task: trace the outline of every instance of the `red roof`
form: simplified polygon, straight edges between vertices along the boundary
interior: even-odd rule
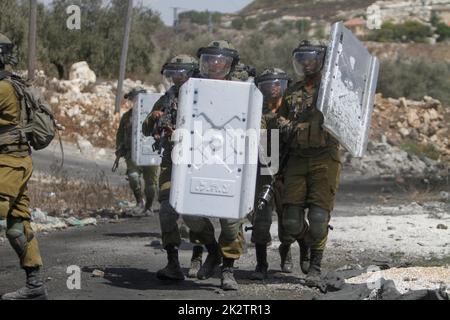
[[[345,22],[344,25],[347,27],[362,26],[366,25],[366,20],[365,20],[361,18],[354,18]]]

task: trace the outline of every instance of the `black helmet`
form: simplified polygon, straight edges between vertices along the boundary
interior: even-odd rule
[[[200,48],[197,53],[197,55],[200,60],[200,74],[205,77],[216,79],[223,78],[230,74],[230,73],[235,67],[239,62],[240,59],[238,51],[227,41],[221,40],[211,42],[207,47]]]
[[[259,76],[255,78],[255,83],[263,94],[265,99],[274,100],[281,98],[289,85],[291,80],[286,72],[281,69],[277,68],[270,68],[263,71]]]
[[[142,87],[139,86],[134,88],[131,91],[126,94],[125,93],[124,99],[126,99],[132,101],[136,98],[138,94],[142,93],[146,93],[148,91]]]
[[[322,70],[325,58],[327,47],[325,43],[321,41],[317,40],[304,40],[299,43],[297,48],[293,50],[293,63],[295,72],[299,75],[305,75],[310,76],[318,73]]]

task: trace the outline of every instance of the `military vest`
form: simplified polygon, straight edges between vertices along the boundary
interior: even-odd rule
[[[300,149],[303,153],[314,152],[318,149],[333,147],[337,148],[339,144],[330,134],[323,129],[324,118],[322,113],[316,109],[316,104],[318,95],[319,85],[309,90],[304,86],[304,83],[297,83],[289,90],[285,97],[282,109],[280,114],[292,122],[296,123],[295,136],[291,141],[290,149]]]

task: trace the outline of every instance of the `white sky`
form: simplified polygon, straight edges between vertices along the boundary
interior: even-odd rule
[[[134,0],[135,4],[143,3],[145,5],[161,13],[161,17],[164,22],[170,26],[173,22],[173,11],[172,7],[178,7],[190,10],[205,11],[203,10],[217,11],[225,13],[233,13],[238,11],[248,4],[252,2],[252,0]],[[37,0],[47,4],[51,3],[52,0]]]

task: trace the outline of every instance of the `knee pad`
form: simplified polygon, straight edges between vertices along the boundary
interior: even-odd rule
[[[282,217],[282,225],[284,232],[292,236],[296,237],[302,235],[306,231],[307,227],[307,223],[305,219],[305,213],[303,207],[289,206],[284,209]]]
[[[127,174],[130,184],[134,186],[134,185],[139,186],[140,184],[140,177],[139,173],[135,172],[132,172]]]
[[[325,238],[328,234],[328,226],[330,218],[330,212],[317,206],[312,205],[309,210],[308,217],[310,224],[310,233],[311,237],[315,240],[320,240]]]
[[[34,235],[31,233],[25,234],[25,227],[22,219],[12,218],[13,219],[8,219],[7,226],[6,236],[8,239],[11,245],[19,257],[23,256],[26,250],[28,243],[32,241]]]

